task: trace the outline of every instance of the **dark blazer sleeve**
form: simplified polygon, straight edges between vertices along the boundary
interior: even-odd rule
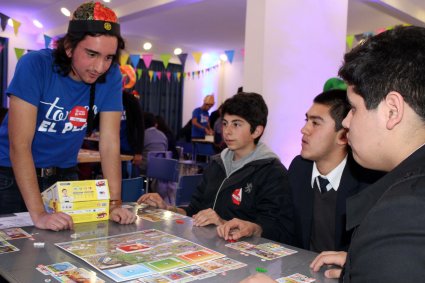
[[[289,182],[293,204],[294,232],[294,245],[304,249],[310,249],[310,244],[311,230],[313,211],[313,201],[314,195],[311,186],[311,178],[313,162],[302,158],[301,156],[297,156],[291,163],[288,170]]]

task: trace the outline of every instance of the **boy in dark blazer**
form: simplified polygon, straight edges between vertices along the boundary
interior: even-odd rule
[[[300,247],[318,252],[326,250],[347,250],[350,242],[351,231],[346,231],[346,198],[360,191],[373,181],[374,174],[358,165],[351,156],[347,142],[346,131],[341,124],[343,119],[349,111],[350,107],[346,98],[346,90],[331,90],[322,93],[315,97],[312,105],[306,114],[306,122],[301,131],[302,135],[302,146],[301,155],[295,157],[289,168],[289,180],[294,205],[295,245]]]

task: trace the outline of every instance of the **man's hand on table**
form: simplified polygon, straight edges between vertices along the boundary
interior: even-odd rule
[[[220,225],[225,223],[225,220],[224,220],[218,216],[218,215],[213,209],[209,208],[209,209],[202,210],[200,211],[196,214],[192,216],[193,220],[193,225],[196,226],[204,226],[212,224],[216,225]]]
[[[312,268],[315,272],[319,271],[322,266],[325,265],[336,265],[342,267],[343,267],[346,261],[347,255],[347,253],[343,251],[338,252],[334,251],[326,251],[321,253],[313,260],[314,261],[310,264],[310,268]],[[333,269],[329,269],[324,272],[325,277],[330,278],[339,278],[341,274],[342,269],[339,269],[335,268]]]
[[[167,209],[167,205],[165,202],[158,193],[149,193],[141,196],[137,201],[138,204],[144,203],[150,206],[157,208],[163,209]]]
[[[257,236],[261,236],[262,232],[262,228],[258,225],[254,223],[235,218],[217,227],[217,232],[220,237],[226,240],[238,240],[243,237]]]
[[[44,229],[56,231],[71,229],[73,229],[73,221],[71,217],[71,216],[62,212],[58,212],[50,214],[44,211],[43,212],[35,216],[31,214],[32,219],[35,227],[39,228],[40,229]]]
[[[135,222],[137,218],[137,216],[132,212],[125,208],[123,208],[119,206],[115,207],[110,208],[110,219],[120,224],[131,224]]]

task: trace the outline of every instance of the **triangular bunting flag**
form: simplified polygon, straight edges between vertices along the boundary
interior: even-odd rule
[[[19,28],[21,24],[21,23],[13,19],[12,19],[14,31],[15,35],[19,34],[18,33]]]
[[[154,74],[154,71],[150,70],[149,69],[148,73],[150,80],[151,82]]]
[[[234,52],[236,51],[232,50],[227,50],[225,51],[224,51],[227,57],[229,62],[231,63],[233,62]]]
[[[245,48],[242,48],[241,51],[242,56],[244,59],[245,55]]]
[[[1,53],[4,47],[1,43],[0,46],[0,53]]]
[[[353,45],[354,37],[354,35],[348,35],[346,39],[346,42],[349,49],[351,49]]]
[[[202,55],[202,52],[193,52],[192,55],[196,63],[199,65]]]
[[[44,35],[45,44],[45,48],[49,48],[49,46],[51,42],[52,38],[46,35]]]
[[[4,31],[6,27],[7,23],[7,21],[8,21],[10,17],[7,16],[1,13],[0,12],[1,24],[2,31]]]
[[[143,53],[142,58],[145,64],[146,68],[149,68],[153,57],[153,54],[144,54]]]
[[[129,57],[129,54],[127,53],[122,53],[119,60],[120,62],[120,64],[121,66],[126,65]]]
[[[156,82],[157,78],[157,72],[153,72],[153,82]]]
[[[179,54],[178,57],[182,65],[184,66],[188,55],[187,53],[181,53],[183,54]]]
[[[387,30],[385,28],[381,28],[377,30],[376,33],[377,34],[379,34]]]
[[[157,70],[156,75],[157,76],[159,80],[161,80],[162,74],[159,70],[158,72]]]
[[[161,54],[160,57],[163,62],[165,68],[167,68],[169,61],[170,57],[171,59],[171,54]]]
[[[171,81],[171,72],[167,71],[166,74],[166,78],[167,76],[168,81]]]
[[[181,77],[181,72],[177,72],[177,78],[179,82]]]
[[[25,50],[26,49],[16,48],[15,49],[15,53],[18,60],[22,57]]]
[[[130,56],[130,60],[134,68],[137,68],[138,62],[139,64],[140,56],[141,55],[135,54],[131,54]]]
[[[137,79],[139,80],[142,74],[143,70],[141,69],[137,69]]]

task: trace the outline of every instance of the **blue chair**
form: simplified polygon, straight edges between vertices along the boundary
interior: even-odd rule
[[[123,202],[135,202],[140,196],[144,194],[144,181],[142,177],[137,177],[135,178],[127,179],[123,179],[122,181],[121,198]]]
[[[195,175],[189,175],[181,176],[179,182],[176,194],[176,206],[187,206],[190,202],[193,193],[202,180],[202,174],[197,174]]]
[[[193,141],[193,145],[194,159],[196,161],[198,161],[198,156],[204,156],[207,163],[209,162],[210,155],[211,156],[216,154],[212,143],[194,142]]]
[[[151,157],[148,161],[146,176],[148,180],[147,185],[146,192],[150,191],[149,190],[149,179],[156,179],[160,181],[169,182],[178,182],[179,174],[179,166],[178,161],[174,159],[155,157]]]
[[[149,151],[147,154],[147,158],[148,164],[150,159],[150,158],[155,157],[167,158],[171,159],[172,157],[172,151]]]

